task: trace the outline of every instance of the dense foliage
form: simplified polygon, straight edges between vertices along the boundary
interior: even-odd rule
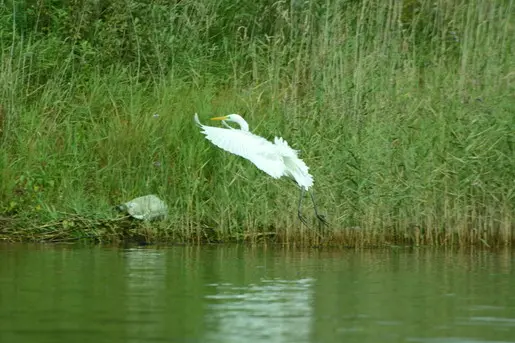
[[[515,188],[514,127],[515,96],[514,2],[509,0],[486,1],[418,0],[391,1],[361,0],[292,1],[164,0],[151,1],[119,0],[106,1],[10,0],[0,7],[0,38],[2,63],[0,71],[0,215],[9,219],[5,228],[61,222],[72,214],[87,218],[112,218],[112,205],[136,196],[156,192],[170,203],[171,218],[159,229],[167,235],[180,231],[183,237],[201,237],[208,228],[217,237],[247,237],[270,232],[295,237],[298,226],[295,210],[297,192],[290,183],[272,180],[245,161],[218,151],[204,141],[191,119],[196,111],[205,119],[211,114],[242,113],[256,132],[269,138],[279,134],[300,150],[315,177],[315,191],[332,224],[326,237],[342,237],[351,233],[363,240],[415,237],[425,243],[446,242],[456,238],[477,242],[510,241],[512,236]]]

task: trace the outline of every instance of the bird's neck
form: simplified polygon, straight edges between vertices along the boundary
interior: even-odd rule
[[[241,130],[244,131],[249,131],[249,126],[247,122],[244,119],[240,118],[236,118],[232,120],[239,125]]]

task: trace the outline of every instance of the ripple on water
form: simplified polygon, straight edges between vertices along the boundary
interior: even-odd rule
[[[440,337],[436,338],[408,338],[407,341],[409,342],[432,343],[439,343],[443,342],[448,343],[514,343],[515,341],[504,341],[482,340],[474,339],[463,337]]]
[[[284,280],[280,279],[263,279],[258,283],[253,283],[246,286],[225,284],[210,284],[216,288],[216,294],[204,296],[210,302],[209,306],[211,314],[208,318],[208,325],[217,328],[210,337],[211,341],[237,342],[247,341],[258,342],[277,342],[282,341],[309,342],[310,322],[312,318],[312,293],[313,279]]]

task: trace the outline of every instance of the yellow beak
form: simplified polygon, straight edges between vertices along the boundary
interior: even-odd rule
[[[212,120],[227,120],[228,118],[228,116],[223,116],[221,117],[216,117],[210,119]]]

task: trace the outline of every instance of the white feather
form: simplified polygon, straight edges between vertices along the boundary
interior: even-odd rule
[[[247,159],[253,163],[260,169],[274,178],[279,178],[283,176],[291,176],[303,189],[308,190],[313,184],[313,177],[309,174],[307,165],[298,157],[298,152],[290,147],[286,141],[276,136],[273,143],[246,130],[230,128],[227,129],[223,128],[207,126],[200,123],[196,113],[194,119],[201,128],[207,139],[220,148],[224,150]],[[247,123],[238,115],[229,115],[227,120],[235,122],[244,128],[248,127]]]

